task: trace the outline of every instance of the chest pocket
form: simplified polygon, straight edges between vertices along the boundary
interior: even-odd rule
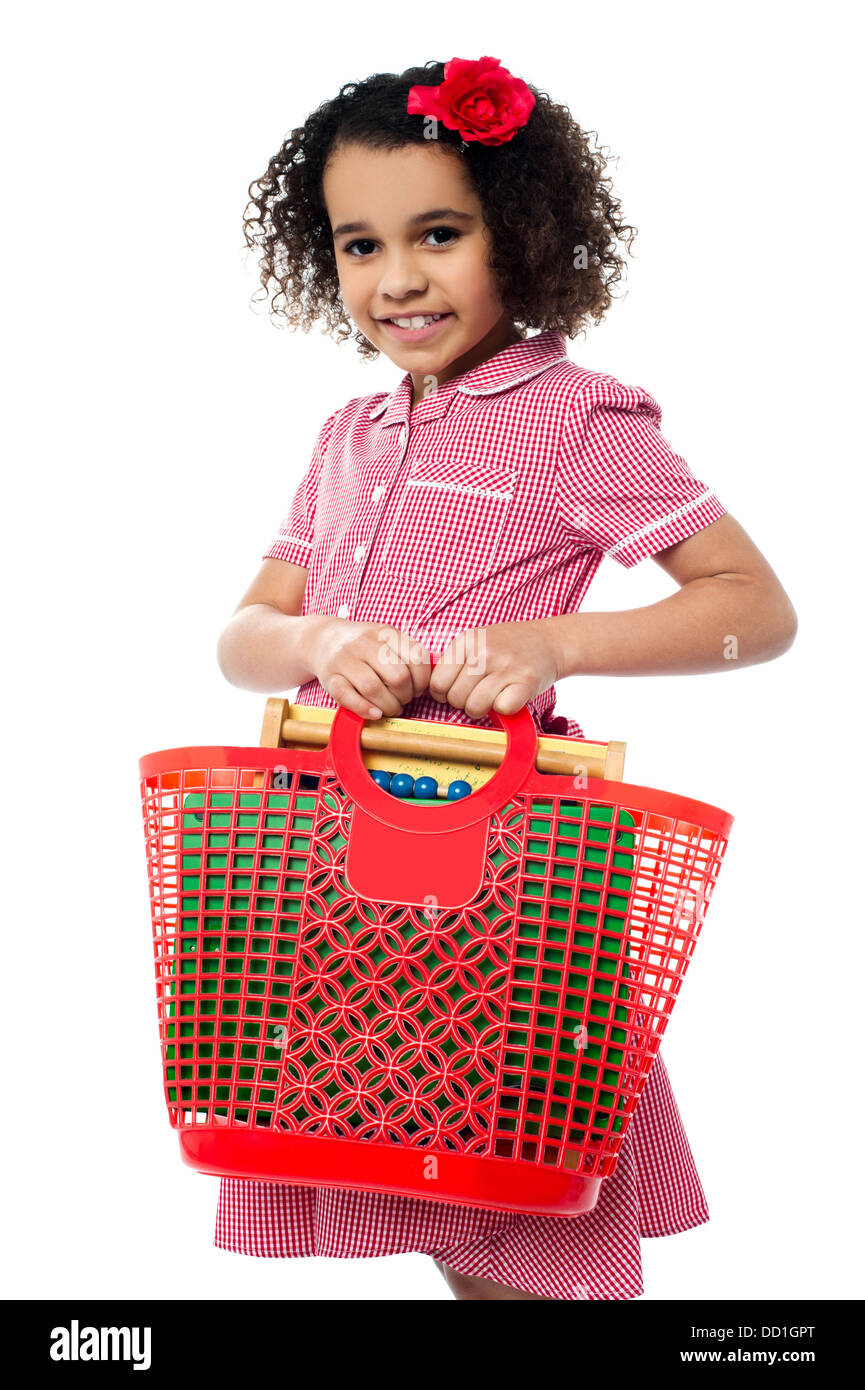
[[[380,561],[385,573],[396,579],[443,589],[467,585],[493,567],[507,517],[513,504],[516,473],[513,465],[483,460],[442,460],[417,459],[411,464],[402,496],[396,507],[382,543]]]

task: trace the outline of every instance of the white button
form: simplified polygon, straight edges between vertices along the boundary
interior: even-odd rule
[[[347,618],[349,615],[349,606],[346,604],[342,604],[338,609],[337,616],[341,618]]]
[[[374,501],[378,501],[385,491],[385,485],[378,485],[374,488],[372,496]]]
[[[359,562],[363,559],[366,552],[365,546],[361,544],[356,547],[354,554],[355,560]]]

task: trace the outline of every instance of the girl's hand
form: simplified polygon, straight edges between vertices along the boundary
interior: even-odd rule
[[[493,708],[503,714],[515,713],[531,700],[551,687],[559,676],[554,648],[543,620],[499,623],[458,633],[436,662],[429,683],[429,695],[464,711],[473,718],[484,717]]]
[[[297,648],[305,664],[329,694],[341,705],[369,719],[398,716],[404,706],[426,690],[431,670],[430,655],[409,634],[389,625],[352,622],[326,615],[308,615]]]

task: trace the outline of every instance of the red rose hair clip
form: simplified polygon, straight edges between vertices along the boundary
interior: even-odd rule
[[[477,141],[486,145],[499,145],[513,139],[518,129],[525,125],[535,105],[535,98],[527,84],[502,68],[498,59],[486,56],[476,60],[454,58],[444,65],[444,81],[438,86],[414,85],[409,90],[407,108],[408,114],[419,114],[441,120],[447,128],[459,132],[464,142]]]

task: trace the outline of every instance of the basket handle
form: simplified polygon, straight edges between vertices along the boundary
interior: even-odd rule
[[[409,806],[385,792],[370,776],[361,756],[361,734],[366,719],[343,706],[337,707],[331,728],[328,751],[335,774],[352,800],[377,821],[398,829],[430,834],[459,829],[487,819],[523,787],[534,770],[537,753],[537,729],[527,705],[514,714],[501,714],[493,708],[489,714],[499,722],[507,737],[507,747],[500,765],[491,778],[468,797],[445,806]]]

